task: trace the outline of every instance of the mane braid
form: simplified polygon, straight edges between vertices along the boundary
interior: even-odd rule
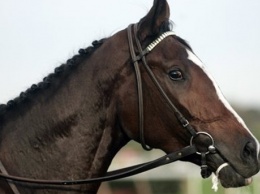
[[[9,101],[5,104],[0,104],[0,121],[2,121],[4,115],[7,111],[12,110],[22,103],[29,102],[30,100],[33,96],[35,94],[39,91],[47,88],[59,77],[60,77],[66,73],[63,72],[67,72],[72,71],[87,58],[98,48],[102,45],[106,38],[105,38],[98,41],[96,40],[92,42],[92,45],[86,48],[82,49],[79,50],[77,55],[74,55],[72,58],[68,59],[66,63],[61,65],[60,66],[55,68],[54,72],[43,78],[43,81],[37,84],[34,84],[28,89],[24,92],[21,92],[19,96]]]

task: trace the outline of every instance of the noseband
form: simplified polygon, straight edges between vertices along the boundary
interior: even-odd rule
[[[58,189],[62,186],[75,185],[114,180],[130,176],[144,172],[160,166],[168,164],[193,154],[197,154],[201,156],[201,173],[203,178],[207,178],[210,174],[208,171],[208,167],[206,163],[206,155],[216,153],[214,141],[210,134],[203,132],[196,132],[189,122],[172,102],[163,89],[152,71],[148,65],[145,56],[164,39],[169,36],[175,35],[175,33],[171,31],[163,33],[161,36],[154,41],[144,50],[142,49],[141,44],[137,36],[137,24],[134,25],[130,25],[127,30],[130,52],[136,75],[137,84],[138,100],[139,124],[140,138],[140,142],[142,146],[145,150],[151,150],[152,148],[146,144],[145,140],[144,131],[144,120],[143,101],[142,80],[139,65],[139,61],[141,61],[143,66],[163,98],[165,99],[167,103],[170,107],[174,114],[177,119],[183,127],[185,129],[191,134],[190,145],[181,149],[181,150],[166,155],[153,161],[129,167],[113,171],[108,172],[104,176],[100,177],[80,180],[49,180],[33,179],[8,175],[8,173],[0,160],[0,178],[7,180],[10,187],[14,194],[20,194],[14,183],[27,184],[31,184],[42,187],[42,185],[46,185],[55,187],[59,185]],[[211,141],[211,143],[205,152],[198,151],[194,142],[194,139],[202,135],[207,136]],[[135,51],[133,40],[135,41],[138,51],[138,56]],[[132,35],[132,34],[134,34],[134,40]]]

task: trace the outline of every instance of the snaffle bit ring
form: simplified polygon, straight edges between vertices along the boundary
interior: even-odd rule
[[[191,137],[190,142],[190,146],[193,146],[194,144],[193,142],[195,138],[199,136],[200,135],[204,135],[209,137],[211,141],[211,143],[208,147],[207,149],[209,150],[204,153],[205,154],[214,153],[216,152],[215,143],[213,138],[209,133],[205,132],[197,132],[196,135]],[[198,152],[200,151],[196,152],[198,155],[202,155],[202,152]]]

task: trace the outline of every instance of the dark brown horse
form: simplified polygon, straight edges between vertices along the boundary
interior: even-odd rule
[[[139,64],[142,79],[143,99],[143,139],[140,135],[140,98],[138,94],[137,82],[126,29],[119,32],[109,38],[93,42],[93,46],[80,50],[78,54],[64,64],[57,68],[40,83],[21,93],[19,97],[0,107],[0,135],[1,139],[0,154],[0,159],[7,172],[11,175],[41,179],[55,180],[60,179],[81,179],[101,176],[105,174],[115,154],[131,139],[142,142],[145,147],[158,148],[167,153],[173,152],[190,144],[191,134],[183,128],[166,99],[160,91],[141,60],[144,56],[155,77],[169,99],[189,121],[191,127],[198,132],[205,132],[213,138],[217,149],[215,153],[206,155],[205,163],[209,166],[209,173],[219,171],[219,179],[224,187],[235,187],[247,185],[252,181],[251,177],[259,171],[259,146],[257,141],[240,118],[225,100],[218,87],[212,78],[205,70],[202,64],[185,41],[172,33],[165,35],[169,30],[169,8],[166,0],[155,0],[150,12],[137,24],[136,35],[133,29],[130,32],[132,36],[136,36],[144,49],[149,45],[153,47],[150,53],[139,53],[140,45],[134,41],[134,49],[138,56],[135,62]],[[69,191],[45,187],[26,185],[15,183],[21,194],[40,193],[96,193],[100,183],[75,186]],[[194,154],[183,159],[200,165],[202,157],[198,154]],[[0,194],[13,192],[5,180],[1,180]],[[205,136],[193,140],[199,148],[203,148],[208,140]],[[227,166],[220,168],[222,164],[228,164]]]

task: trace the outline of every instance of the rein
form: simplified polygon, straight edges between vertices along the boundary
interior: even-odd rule
[[[139,115],[139,122],[140,140],[142,147],[146,150],[151,150],[152,148],[145,143],[144,130],[143,98],[142,84],[142,80],[138,61],[141,61],[150,77],[162,96],[166,101],[183,127],[191,134],[190,145],[176,152],[171,153],[152,161],[117,170],[108,172],[104,175],[105,176],[87,179],[73,180],[49,180],[33,179],[9,175],[5,168],[0,160],[0,178],[7,181],[14,194],[19,194],[19,192],[15,185],[15,183],[31,184],[40,186],[44,185],[53,186],[58,185],[62,186],[75,185],[107,181],[114,180],[127,177],[147,171],[158,167],[164,165],[171,163],[184,158],[193,154],[201,155],[201,173],[203,178],[207,178],[210,174],[207,169],[208,169],[206,162],[206,155],[216,153],[216,149],[214,143],[214,141],[210,134],[203,132],[196,132],[193,127],[189,124],[188,120],[184,117],[178,109],[172,102],[167,95],[156,78],[146,61],[145,56],[158,44],[165,38],[172,35],[175,35],[175,33],[171,31],[163,33],[161,36],[154,41],[144,50],[142,50],[141,44],[137,36],[137,24],[129,26],[127,30],[130,52],[136,75],[137,84]],[[211,142],[206,152],[199,152],[194,144],[194,139],[200,135],[204,135],[210,138]],[[136,55],[133,42],[132,30],[134,35],[134,40],[137,46],[139,55]]]
[[[152,161],[128,167],[113,171],[107,172],[107,174],[101,177],[87,179],[75,180],[49,180],[33,179],[21,177],[13,176],[5,174],[3,174],[3,170],[1,169],[2,173],[0,173],[0,178],[10,181],[12,181],[9,183],[16,182],[33,184],[48,185],[60,185],[64,186],[73,185],[77,185],[91,183],[109,181],[123,178],[135,175],[158,167],[164,165],[174,162],[180,159],[190,155],[196,153],[197,151],[196,147],[193,145],[184,148],[177,152],[174,152]]]

